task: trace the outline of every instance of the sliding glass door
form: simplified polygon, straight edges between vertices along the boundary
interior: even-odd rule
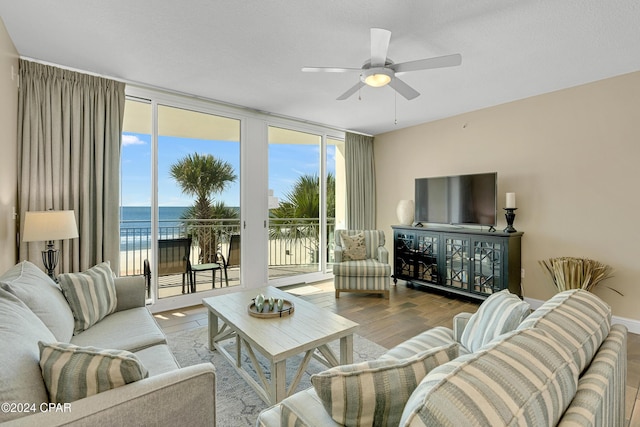
[[[156,311],[201,303],[202,297],[271,284],[277,286],[326,279],[333,259],[333,236],[335,227],[344,225],[345,190],[343,133],[286,119],[279,119],[253,111],[140,88],[128,88],[121,151],[121,275],[139,275],[144,273],[144,260],[150,260],[151,280],[149,295]],[[186,260],[196,275],[187,275]]]
[[[154,104],[145,100],[128,99],[126,103],[121,162],[121,275],[144,274],[144,260],[151,260],[153,284],[149,290],[149,297],[160,299],[225,287],[236,286],[240,283],[239,252],[240,217],[240,120],[171,106]]]
[[[322,135],[272,126],[268,127],[269,210],[269,230],[268,243],[269,281],[274,284],[283,283],[293,283],[312,280],[314,275],[325,273],[327,263],[332,261],[332,253],[333,231],[337,220],[344,221],[344,159],[341,154],[343,141],[327,138]]]
[[[173,240],[188,239],[189,264],[195,273],[185,279],[191,279],[190,286],[183,290],[181,276],[180,286],[176,286],[177,275],[169,271],[163,276],[158,273],[158,298],[238,285],[240,281],[239,261],[229,260],[231,237],[240,233],[240,121],[216,115],[163,105],[159,105],[157,111],[158,134],[157,151],[157,236],[162,245],[171,245]],[[159,268],[173,261],[170,256],[176,254],[167,248],[166,253],[159,252],[157,257]],[[225,269],[223,264],[235,261]]]

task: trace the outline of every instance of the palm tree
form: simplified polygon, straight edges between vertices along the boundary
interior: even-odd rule
[[[215,218],[233,218],[238,216],[236,211],[224,205],[223,201],[214,201],[213,195],[224,191],[237,177],[231,164],[210,154],[203,154],[193,153],[184,157],[170,167],[170,176],[175,179],[181,188],[183,193],[195,197],[194,205],[186,210],[182,219],[208,220]],[[206,228],[196,225],[191,231],[195,231],[200,249],[199,262],[214,262],[217,248],[217,240],[213,228]]]
[[[320,181],[317,174],[303,175],[298,178],[289,192],[285,194],[284,200],[280,202],[279,207],[271,210],[271,216],[278,219],[270,229],[270,237],[274,239],[299,240],[308,243],[307,249],[313,253],[312,259],[317,260],[319,241],[319,232],[318,221],[320,214]],[[335,177],[330,172],[327,176],[327,218],[335,217]]]

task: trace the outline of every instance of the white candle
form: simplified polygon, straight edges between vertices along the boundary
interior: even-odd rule
[[[512,193],[506,193],[506,200],[505,207],[511,209],[515,209],[516,207],[516,202],[515,193],[511,192]]]

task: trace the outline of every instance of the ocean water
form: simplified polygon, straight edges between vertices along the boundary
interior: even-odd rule
[[[150,243],[151,233],[151,206],[122,206],[120,209],[120,251],[128,251],[148,248]],[[158,214],[161,237],[176,237],[179,233],[182,223],[181,219],[183,214],[188,207],[180,206],[161,206]]]

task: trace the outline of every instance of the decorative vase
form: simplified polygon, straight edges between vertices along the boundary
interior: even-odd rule
[[[413,200],[400,200],[397,206],[396,212],[398,220],[401,225],[412,225],[414,218],[414,212],[415,206]]]

